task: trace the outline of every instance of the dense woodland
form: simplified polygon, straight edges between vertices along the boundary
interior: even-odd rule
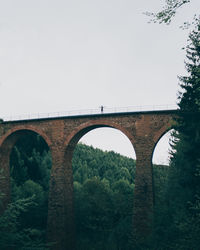
[[[135,160],[120,155],[112,151],[107,152],[79,143],[75,149],[72,162],[74,182],[76,225],[77,233],[77,249],[131,249],[132,240],[131,242],[133,203],[134,182],[135,170]],[[1,249],[12,249],[12,245],[17,249],[28,249],[29,245],[33,249],[45,249],[45,235],[47,218],[48,192],[49,179],[51,168],[51,156],[47,146],[42,138],[37,135],[33,134],[20,139],[12,150],[11,159],[12,204],[16,210],[16,217],[13,221],[14,226],[12,231],[4,224],[1,233]],[[166,172],[167,166],[156,166],[156,172],[155,176],[158,181],[157,185],[160,186],[164,179],[166,179]],[[9,214],[6,214],[7,218],[3,216],[4,220],[10,220]],[[159,190],[159,186],[154,188]]]
[[[77,230],[77,249],[95,249],[99,250],[106,249],[166,250],[170,249],[199,250],[200,220],[200,90],[200,24],[198,23],[195,29],[191,32],[186,50],[186,67],[188,74],[179,78],[181,90],[179,94],[178,104],[180,109],[178,119],[174,121],[175,131],[170,166],[154,166],[155,203],[154,218],[151,233],[148,238],[135,240],[132,238],[131,217],[133,210],[135,165],[135,161],[112,152],[106,152],[81,144],[76,147],[73,158],[76,226]],[[0,249],[4,250],[11,249],[47,249],[48,247],[45,243],[45,234],[47,217],[48,189],[51,166],[51,156],[45,143],[39,136],[32,135],[28,138],[23,138],[19,140],[12,151],[10,169],[11,169],[12,201],[0,219]],[[0,177],[3,178],[3,172]]]

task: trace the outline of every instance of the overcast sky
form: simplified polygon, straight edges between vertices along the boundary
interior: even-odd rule
[[[161,9],[164,1],[158,0],[75,0],[71,1],[65,0],[0,0],[0,116],[17,115],[27,113],[38,113],[91,108],[97,108],[101,105],[112,107],[147,105],[175,104],[177,99],[178,81],[177,76],[185,73],[184,65],[185,51],[181,49],[186,43],[188,32],[178,28],[186,20],[190,20],[200,5],[200,0],[194,0],[179,11],[171,25],[148,24],[148,18],[142,12],[149,11],[157,11]]]

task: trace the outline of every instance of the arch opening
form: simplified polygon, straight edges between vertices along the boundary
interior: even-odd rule
[[[159,139],[156,144],[154,148],[152,160],[152,163],[156,165],[164,165],[168,166],[170,163],[171,152],[173,151],[171,145],[174,139],[173,134],[176,132],[174,131],[176,130],[172,129],[163,134]]]
[[[30,228],[35,230],[27,231],[27,244],[29,244],[31,240],[33,244],[45,244],[45,237],[47,224],[48,200],[49,180],[52,162],[49,147],[44,138],[34,131],[24,129],[22,130],[18,130],[10,134],[4,141],[1,146],[1,152],[0,157],[2,161],[1,167],[4,169],[5,175],[5,180],[9,183],[4,190],[7,198],[6,203],[17,204],[21,204],[22,208],[17,218],[18,223],[17,228],[18,232],[23,232]],[[25,244],[19,241],[17,244]]]
[[[73,173],[73,181],[75,197],[75,216],[77,236],[77,249],[104,249],[108,248],[112,250],[126,247],[131,233],[132,227],[133,201],[135,166],[135,152],[132,144],[125,134],[112,127],[100,125],[102,126],[88,127],[78,132],[72,139],[68,147],[71,151],[70,156],[71,154]]]
[[[163,199],[164,196],[163,193],[167,184],[169,171],[170,169],[170,161],[172,154],[174,150],[172,147],[174,139],[174,135],[175,131],[176,130],[172,129],[163,134],[159,139],[156,144],[154,150],[152,159],[153,167],[154,190],[155,204],[159,206],[160,205],[164,202]]]

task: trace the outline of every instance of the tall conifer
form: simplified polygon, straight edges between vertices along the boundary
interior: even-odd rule
[[[189,201],[193,201],[200,190],[200,181],[198,173],[200,169],[199,167],[200,165],[200,23],[198,22],[195,30],[190,33],[189,38],[189,43],[186,49],[186,55],[187,59],[185,63],[187,71],[187,76],[180,77],[180,86],[182,90],[179,94],[179,106],[180,110],[177,128],[179,142],[177,142],[175,147],[177,151],[174,156],[172,163],[172,165],[175,164],[175,167],[181,171],[179,178],[179,182],[183,189],[186,189],[187,191],[184,195],[188,194],[191,197],[186,197]]]
[[[177,134],[175,138],[174,147],[175,151],[171,161],[171,172],[169,180],[169,187],[167,191],[169,198],[169,214],[172,219],[171,222],[173,233],[172,245],[173,244],[179,249],[198,249],[200,229],[200,21],[198,21],[195,29],[190,33],[187,47],[186,48],[186,61],[185,63],[187,71],[187,75],[180,78],[180,84],[181,90],[179,93],[179,102],[178,104],[180,109],[176,127]]]

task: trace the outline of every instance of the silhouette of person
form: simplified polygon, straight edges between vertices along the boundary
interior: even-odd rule
[[[101,107],[100,105],[101,113],[103,113],[104,108],[103,104]]]

